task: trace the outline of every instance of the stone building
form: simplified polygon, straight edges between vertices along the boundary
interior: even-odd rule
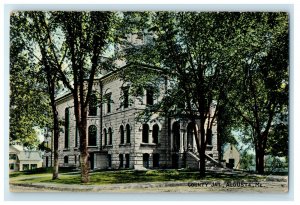
[[[153,115],[147,123],[143,123],[136,120],[137,115],[145,108],[147,104],[154,104],[161,99],[162,94],[166,91],[167,82],[160,85],[160,92],[161,96],[155,98],[151,90],[144,90],[144,95],[140,97],[134,97],[129,95],[129,85],[121,80],[118,72],[111,72],[94,81],[92,98],[91,102],[95,102],[100,98],[104,100],[100,106],[96,103],[90,103],[88,113],[87,129],[89,158],[91,169],[120,169],[124,168],[135,169],[162,168],[181,168],[186,167],[195,168],[199,168],[199,160],[196,147],[196,143],[193,134],[193,126],[189,120],[179,120],[172,118],[164,118]],[[57,99],[57,107],[59,114],[59,118],[64,121],[63,132],[60,133],[59,144],[59,166],[64,167],[80,167],[79,135],[76,128],[72,95],[70,93],[62,96]],[[216,126],[215,124],[212,131],[212,137],[208,141],[206,154],[209,159],[213,160],[218,158]],[[44,166],[50,166],[51,154],[47,153],[44,158]]]

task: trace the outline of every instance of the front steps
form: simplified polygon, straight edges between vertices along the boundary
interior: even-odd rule
[[[223,164],[212,157],[206,154],[206,170],[209,171],[232,171],[232,169],[226,168],[226,166],[227,165]],[[186,167],[188,168],[195,169],[199,169],[200,167],[200,160],[199,156],[195,153],[188,151],[186,154]]]

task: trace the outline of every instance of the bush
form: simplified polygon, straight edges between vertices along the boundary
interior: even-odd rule
[[[23,171],[24,174],[37,174],[46,173],[50,173],[52,172],[52,168],[48,167],[49,168],[41,167],[43,168],[38,168],[30,170]]]
[[[34,169],[30,170],[22,171],[20,173],[28,175],[33,174],[51,173],[52,173],[52,167],[43,167]],[[66,173],[74,171],[74,167],[59,167],[59,173]],[[19,173],[18,175],[20,175]]]
[[[155,176],[159,175],[159,171],[155,170],[150,170],[146,171],[145,175],[148,176]]]
[[[169,176],[179,176],[179,172],[176,170],[169,170],[165,173]]]

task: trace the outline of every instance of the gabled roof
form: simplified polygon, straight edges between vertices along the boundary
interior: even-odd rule
[[[19,152],[23,151],[23,149],[24,151],[23,146],[19,145],[10,145],[10,150],[11,152],[12,150],[11,149],[13,149]]]
[[[40,153],[37,151],[23,151],[18,154],[18,159],[21,161],[42,161],[42,159]]]

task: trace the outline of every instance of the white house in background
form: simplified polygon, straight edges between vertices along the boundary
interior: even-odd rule
[[[226,162],[226,166],[230,168],[239,169],[240,165],[240,154],[236,147],[232,144],[227,144],[224,149],[223,160],[227,161]]]
[[[42,167],[42,161],[43,163],[42,156],[42,155],[40,151],[33,151],[25,150],[24,147],[23,147],[19,145],[10,145],[9,150],[9,170],[10,172],[19,171],[24,171],[34,169],[41,167]]]

